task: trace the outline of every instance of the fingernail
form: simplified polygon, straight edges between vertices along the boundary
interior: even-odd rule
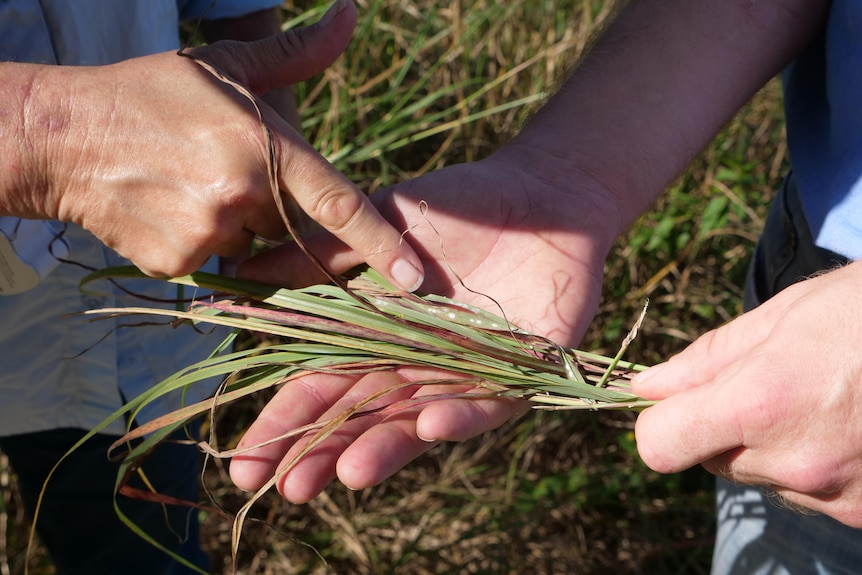
[[[644,371],[640,372],[633,376],[632,381],[641,384],[646,384],[650,380],[654,379],[667,365],[666,361],[663,363],[657,364]]]
[[[399,287],[411,293],[419,289],[424,280],[423,274],[406,259],[399,259],[394,262],[390,269],[390,274]]]
[[[329,25],[332,21],[347,5],[347,0],[337,0],[333,4],[319,21],[319,25],[325,27]]]

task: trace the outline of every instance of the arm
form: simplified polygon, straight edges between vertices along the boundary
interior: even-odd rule
[[[599,300],[604,258],[616,238],[680,172],[742,104],[790,60],[819,30],[827,8],[819,2],[788,1],[754,5],[737,1],[691,2],[654,0],[629,3],[580,60],[568,80],[514,140],[484,161],[450,167],[395,187],[375,198],[383,214],[403,229],[422,221],[417,202],[424,198],[432,208],[428,215],[447,245],[446,262],[437,248],[441,238],[419,225],[407,237],[423,255],[428,276],[424,288],[487,307],[489,301],[461,288],[447,266],[452,266],[472,290],[492,295],[514,322],[566,345],[576,345],[592,318]],[[380,422],[369,429],[353,429],[328,451],[299,466],[278,486],[286,497],[299,502],[314,496],[335,474],[348,486],[361,489],[379,482],[428,447],[427,441],[463,439],[498,425],[523,407],[504,402],[470,402],[433,403],[412,417]],[[372,383],[361,379],[353,389],[341,378],[328,389],[322,376],[313,376],[308,386],[287,388],[269,404],[242,441],[249,446],[287,430],[345,406],[351,393]],[[241,487],[254,488],[268,479],[283,457],[296,453],[296,443],[280,442],[233,460],[230,474]],[[279,269],[300,269],[302,254],[282,249],[250,260],[241,272],[266,281],[284,281]],[[356,255],[329,236],[313,239],[318,254],[338,272],[358,263]],[[311,398],[324,396],[326,406],[310,411]],[[400,376],[412,380],[423,375],[403,371]],[[306,281],[320,279],[309,272]]]
[[[99,67],[65,67],[0,64],[3,113],[1,118],[3,165],[0,175],[0,214],[34,218],[51,218],[78,223],[152,275],[179,275],[194,270],[212,254],[229,256],[243,251],[255,234],[280,238],[285,230],[273,206],[265,158],[267,149],[259,119],[248,101],[214,78],[193,60],[166,53]],[[368,257],[368,263],[407,289],[421,279],[421,263],[410,247],[400,242],[400,233],[382,219],[364,195],[309,146],[270,107],[262,105],[264,120],[273,133],[279,184],[307,214]],[[192,53],[259,95],[301,81],[325,69],[347,45],[355,20],[355,8],[348,2],[338,2],[319,24],[250,43],[226,42],[195,49]]]
[[[595,181],[615,207],[608,215],[619,215],[612,228],[613,238],[646,209],[652,200],[670,184],[748,99],[781,69],[822,29],[829,3],[806,0],[751,2],[737,0],[702,2],[655,0],[630,2],[575,66],[570,79],[503,152],[511,159],[526,158],[518,163],[549,175],[565,187],[572,174],[584,175]]]

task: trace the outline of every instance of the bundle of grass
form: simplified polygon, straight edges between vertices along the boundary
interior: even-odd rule
[[[187,367],[128,403],[110,419],[124,417],[131,422],[142,408],[160,396],[217,376],[224,381],[212,400],[191,405],[128,432],[114,447],[113,455],[122,460],[115,492],[164,502],[155,494],[131,493],[125,483],[156,444],[180,430],[189,420],[209,412],[214,422],[217,408],[243,397],[279,386],[290,385],[297,377],[314,372],[360,374],[409,366],[438,369],[442,377],[429,381],[407,382],[372,394],[334,418],[294,430],[291,435],[310,434],[307,445],[244,505],[235,519],[232,550],[237,550],[244,519],[254,503],[297,463],[347,421],[372,414],[384,417],[428,402],[446,399],[513,398],[529,401],[535,409],[640,409],[650,404],[629,392],[629,377],[645,367],[620,360],[638,328],[633,328],[615,358],[565,348],[511,324],[503,317],[436,295],[419,296],[396,290],[370,269],[340,286],[326,284],[291,290],[203,273],[163,281],[219,294],[194,302],[185,309],[122,308],[97,310],[87,313],[105,316],[146,314],[168,316],[176,320],[232,327],[234,332],[209,359]],[[453,386],[453,392],[416,396],[412,399],[387,402],[387,396],[406,387],[426,385]],[[105,270],[92,274],[87,281],[146,277],[133,267]],[[240,329],[265,335],[260,345],[229,352]],[[205,441],[200,448],[210,456],[231,457],[238,451],[223,451]],[[123,519],[143,537],[147,537],[116,509]],[[475,389],[457,392],[467,383]]]

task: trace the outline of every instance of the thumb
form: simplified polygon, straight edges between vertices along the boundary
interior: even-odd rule
[[[774,325],[774,321],[769,321],[766,310],[758,308],[739,317],[727,324],[704,334],[682,351],[667,361],[635,375],[631,383],[631,391],[644,399],[660,400],[683,390],[711,381],[723,370],[766,338]]]
[[[316,24],[290,30],[253,42],[222,41],[192,50],[194,55],[212,64],[259,96],[270,90],[299,83],[323,71],[341,55],[349,43],[357,18],[356,8],[350,0],[337,0]]]

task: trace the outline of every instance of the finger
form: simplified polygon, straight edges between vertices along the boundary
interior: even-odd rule
[[[661,473],[676,473],[740,447],[744,444],[743,432],[738,423],[739,412],[738,407],[742,399],[734,396],[731,386],[721,386],[712,382],[672,395],[639,414],[635,427],[638,451],[642,460],[652,469]]]
[[[190,244],[176,244],[175,242],[159,243],[152,241],[149,248],[145,251],[138,250],[132,258],[134,263],[144,274],[155,278],[176,277],[191,273],[201,267],[209,258],[211,253],[207,248],[193,249]],[[123,249],[112,246],[119,252],[123,253]]]
[[[222,238],[222,241],[210,243],[212,253],[219,256],[227,258],[231,258],[248,252],[256,234],[247,228],[244,228],[226,238]],[[208,245],[204,244],[201,249],[205,252]]]
[[[719,328],[706,333],[698,338],[681,352],[667,361],[635,375],[631,383],[633,393],[646,399],[659,400],[685,389],[711,381],[724,369],[748,352],[756,345],[766,339],[774,324],[772,308],[758,308],[739,317]]]
[[[290,288],[298,288],[328,281],[326,276],[293,242],[268,250],[249,259],[241,266],[237,273],[239,278]],[[331,273],[340,274],[363,262],[358,254],[326,231],[304,238],[303,241],[308,248]]]
[[[302,287],[328,281],[326,276],[295,244],[290,243],[267,251],[252,258],[238,271],[239,277],[270,284],[293,288]],[[303,235],[302,240],[305,245],[327,269],[336,274],[344,273],[362,263],[362,258],[346,244],[327,231],[318,231],[313,233]],[[390,222],[398,225],[400,229],[407,229],[403,216],[394,206],[391,195],[382,190],[375,193],[371,200],[376,209]]]
[[[780,356],[781,343],[768,339],[747,349],[745,355],[727,365],[711,379],[705,379],[693,367],[688,377],[697,384],[681,385],[682,389],[639,414],[635,429],[640,455],[650,468],[663,473],[675,472],[724,455],[726,468],[732,464],[736,473],[747,473],[743,477],[749,481],[765,481],[759,464],[743,467],[742,453],[748,456],[749,451],[733,452],[739,448],[750,450],[768,449],[769,456],[780,457],[783,465],[801,470],[806,466],[806,452],[794,446],[793,440],[799,428],[811,424],[802,419],[815,416],[815,410],[799,413],[799,401],[810,401],[794,392],[793,378],[815,381],[817,372],[800,371],[799,366],[776,363],[775,358]],[[667,369],[674,369],[669,361]],[[657,377],[663,377],[663,369]]]
[[[862,496],[857,485],[845,482],[830,489],[820,489],[810,492],[776,483],[765,477],[739,472],[732,466],[723,462],[724,456],[703,463],[704,468],[711,473],[737,485],[747,485],[760,486],[763,493],[775,505],[805,515],[824,513],[843,523],[857,528],[862,526]],[[741,449],[738,456],[744,453]]]
[[[774,502],[802,514],[809,515],[819,513],[824,513],[840,522],[857,529],[862,528],[862,495],[856,491],[848,493],[844,490],[818,494],[806,494],[778,487],[772,489],[776,498]]]
[[[493,399],[461,400],[448,400],[434,403],[425,408],[418,417],[416,431],[417,435],[425,441],[462,441],[498,427],[529,410],[529,402],[509,399],[497,398]],[[483,390],[475,390],[475,393],[488,393]]]
[[[356,252],[366,262],[396,286],[410,292],[417,290],[424,280],[424,270],[419,257],[402,236],[374,207],[365,195],[312,149],[302,142],[289,142],[276,134],[276,150],[279,163],[280,186],[290,194],[302,210],[310,217]]]
[[[173,222],[194,222],[194,224],[167,234],[161,225],[170,217],[166,215],[159,225],[148,223],[137,226],[135,236],[121,238],[118,243],[106,238],[105,243],[114,250],[130,258],[141,271],[152,277],[176,277],[191,273],[198,269],[213,255],[228,257],[242,253],[251,244],[254,234],[247,229],[237,228],[239,224],[227,221],[222,227],[203,215],[197,220],[193,214],[185,218],[175,218]],[[226,229],[235,230],[230,234],[223,233]],[[201,208],[200,213],[205,212],[205,208]]]
[[[337,0],[318,23],[307,27],[293,29],[253,42],[218,42],[213,45],[194,49],[193,53],[224,71],[237,81],[251,89],[254,93],[261,95],[272,89],[292,85],[306,80],[323,71],[339,57],[349,43],[356,21],[356,8],[350,0]]]
[[[404,398],[408,404],[378,415],[364,416],[346,423],[304,458],[279,484],[280,491],[289,500],[296,503],[306,502],[317,495],[336,475],[348,488],[361,489],[376,485],[391,476],[408,463],[432,447],[433,443],[420,439],[416,432],[416,418],[429,407],[409,404],[412,400],[427,396],[468,391],[464,385],[435,385],[426,383],[418,387],[410,386],[387,395],[375,404],[381,407],[388,406]],[[379,390],[408,381],[427,381],[441,377],[448,377],[445,373],[420,369],[406,369],[399,373],[385,372],[369,374],[359,382],[335,405],[322,418],[332,417],[355,404],[358,398],[367,397]],[[305,447],[306,440],[294,445],[282,463],[287,462]],[[460,404],[456,401],[443,403]]]
[[[238,272],[240,278],[293,288],[301,287],[327,281],[326,275],[305,254],[296,244],[290,243],[267,251],[248,260]],[[340,274],[355,267],[363,262],[363,258],[342,241],[327,231],[319,231],[301,236],[303,243],[328,270],[335,274]],[[403,216],[391,200],[393,196],[383,189],[377,192],[370,200],[373,205],[386,220],[402,229],[409,228]],[[413,243],[413,249],[422,251],[421,244],[417,247]]]
[[[295,465],[277,484],[278,489],[284,498],[293,503],[299,504],[308,502],[324,490],[336,477],[336,467],[340,457],[363,433],[377,425],[383,418],[370,414],[344,423],[320,444],[303,456]],[[311,432],[303,438],[288,451],[281,463],[282,467],[289,464],[314,436]],[[369,467],[376,465],[377,461],[367,460],[362,464]]]
[[[317,419],[323,414],[357,382],[357,376],[323,374],[312,374],[286,383],[267,404],[240,440],[238,449],[260,444],[281,436]],[[298,438],[288,438],[233,457],[230,466],[230,477],[240,489],[256,490],[272,477],[285,454]]]
[[[779,408],[760,425],[776,433],[762,438],[756,426],[745,422],[742,426],[745,446],[723,453],[703,462],[703,466],[712,473],[734,482],[755,485],[767,485],[773,488],[823,498],[855,487],[862,467],[854,450],[848,453],[840,449],[824,448],[823,441],[801,438],[793,432],[800,428],[809,428],[811,422],[805,421],[805,415],[793,417]],[[824,425],[823,416],[816,414],[813,423],[816,428]],[[766,408],[756,408],[761,412],[773,408],[773,404],[780,398],[769,399]],[[843,439],[833,439],[836,444],[841,444]]]
[[[524,412],[523,402],[496,399],[492,400],[456,400],[435,402],[425,407],[400,413],[371,428],[348,447],[338,460],[337,475],[343,484],[353,489],[363,489],[381,483],[441,440],[461,441],[498,427],[513,417]]]
[[[306,502],[318,495],[335,477],[337,461],[344,451],[362,434],[384,419],[385,415],[371,414],[357,417],[340,424],[337,429],[300,459],[288,473],[278,481],[277,486],[281,494],[290,501],[296,503]],[[356,407],[358,403],[381,391],[397,386],[405,382],[405,378],[394,372],[371,372],[351,386],[318,420],[325,421],[335,418]],[[360,411],[366,411],[385,406],[393,402],[409,398],[415,389],[411,385],[393,391],[362,407]],[[315,432],[310,432],[290,448],[281,460],[280,468],[288,465],[306,446],[311,439],[315,436]],[[369,467],[379,464],[375,461],[365,461]]]
[[[377,485],[432,447],[438,440],[461,441],[498,427],[516,415],[524,413],[527,409],[527,402],[497,398],[493,399],[441,399],[387,416],[386,420],[372,427],[348,447],[338,460],[337,474],[342,483],[355,490]],[[415,399],[461,393],[488,394],[487,390],[461,385],[425,383],[411,397]],[[457,380],[459,375],[421,369],[411,368],[398,371],[412,381],[428,381],[451,376]]]
[[[462,441],[498,427],[517,414],[523,413],[523,407],[512,401],[502,400],[452,400],[435,403],[391,416],[364,433],[346,449],[337,461],[337,475],[343,484],[353,489],[363,489],[379,484],[435,445],[439,440]],[[424,432],[419,431],[420,425],[424,427]],[[427,439],[436,436],[440,439]]]
[[[346,486],[355,490],[363,489],[377,485],[393,475],[410,462],[433,447],[434,443],[424,441],[418,438],[416,432],[416,417],[421,408],[417,407],[394,415],[367,430],[342,453],[337,462],[336,470],[339,480]]]

